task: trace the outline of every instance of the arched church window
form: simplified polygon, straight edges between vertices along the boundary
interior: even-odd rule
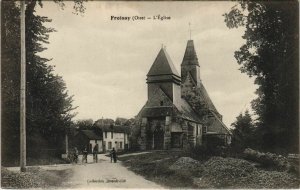
[[[163,106],[163,101],[160,101],[160,106]]]
[[[203,133],[207,133],[207,126],[203,126]]]

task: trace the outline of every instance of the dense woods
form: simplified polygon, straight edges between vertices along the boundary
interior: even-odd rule
[[[71,126],[71,119],[75,116],[72,112],[76,107],[72,106],[73,99],[68,93],[65,83],[61,76],[54,74],[54,67],[46,63],[51,60],[38,55],[45,50],[44,44],[48,43],[49,34],[56,31],[52,28],[48,28],[43,25],[48,22],[52,22],[49,18],[35,15],[35,7],[38,5],[42,6],[42,1],[26,1],[26,79],[26,108],[27,152],[28,157],[40,158],[44,155],[55,155],[61,152],[60,148],[63,142],[66,129]],[[2,2],[1,43],[2,49],[1,64],[2,87],[1,91],[2,95],[2,132],[1,137],[2,161],[2,165],[6,165],[17,164],[19,160],[19,147],[20,109],[20,13],[20,8],[18,3],[13,1]]]
[[[255,78],[255,82],[258,86],[256,93],[259,97],[252,101],[252,108],[258,118],[255,122],[255,137],[253,140],[257,142],[257,148],[265,151],[280,152],[298,152],[299,138],[299,117],[298,113],[299,97],[299,32],[299,18],[298,14],[299,6],[297,1],[239,1],[229,12],[225,14],[225,22],[229,28],[245,27],[245,32],[242,38],[247,41],[234,55],[240,67],[241,72]],[[237,122],[233,125],[237,128],[242,117],[238,117]]]

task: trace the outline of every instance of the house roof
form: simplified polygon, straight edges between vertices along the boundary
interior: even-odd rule
[[[174,75],[179,76],[179,75],[170,57],[166,51],[165,48],[161,48],[161,49],[157,56],[148,73],[147,76],[167,75]]]
[[[93,140],[100,140],[103,138],[101,136],[97,135],[94,131],[90,130],[82,130],[78,133],[80,133],[80,132],[88,138],[88,139]]]
[[[185,52],[182,63],[182,65],[197,65],[199,66],[197,55],[195,50],[193,40],[188,40]]]
[[[130,132],[130,128],[127,126],[116,125],[112,125],[110,126],[102,126],[101,128],[103,132],[108,132],[123,133],[128,133]]]

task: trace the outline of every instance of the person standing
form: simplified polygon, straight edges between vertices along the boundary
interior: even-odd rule
[[[74,147],[74,160],[73,160],[76,164],[78,161],[78,155],[79,155],[77,147]]]
[[[113,151],[114,149],[110,151],[110,154],[111,162],[112,164],[113,156]]]
[[[97,164],[98,160],[98,144],[96,144],[93,149],[93,156],[94,162],[96,162]]]
[[[85,163],[87,163],[87,159],[88,153],[87,148],[84,148],[83,152],[82,163],[85,161]]]
[[[117,157],[116,153],[115,148],[113,148],[112,153],[112,158],[114,161],[115,164],[117,161]]]

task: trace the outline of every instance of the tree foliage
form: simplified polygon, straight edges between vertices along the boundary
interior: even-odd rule
[[[93,129],[94,127],[94,123],[92,119],[83,119],[81,120],[77,120],[75,123],[75,127],[80,130]]]
[[[298,1],[239,1],[236,6],[232,7],[231,11],[225,14],[225,22],[229,28],[242,27],[246,28],[243,37],[247,42],[235,53],[235,57],[240,67],[241,72],[255,78],[255,82],[258,86],[257,92],[258,98],[252,101],[252,107],[258,117],[257,124],[263,149],[273,151],[283,150],[298,151],[298,143],[299,135],[298,126],[299,122],[298,117],[299,93],[299,77],[298,73],[299,69],[298,63],[299,59],[299,46],[298,27],[299,29],[298,5]]]
[[[235,148],[237,150],[243,151],[246,148],[251,148],[255,147],[255,130],[254,123],[251,117],[247,109],[244,114],[241,113],[236,119],[236,121],[230,125],[233,127],[232,134],[232,142],[231,146]]]
[[[27,153],[27,157],[39,157],[42,149],[55,149],[59,152],[62,147],[65,130],[72,124],[71,120],[74,116],[71,111],[75,109],[72,105],[72,96],[69,96],[65,83],[61,77],[53,73],[53,66],[46,64],[50,60],[37,55],[46,49],[43,44],[48,43],[49,33],[54,32],[54,29],[45,27],[44,24],[52,21],[46,17],[39,16],[35,14],[35,8],[37,3],[41,3],[41,1],[26,1],[26,75],[26,111]],[[20,101],[19,97],[20,93],[20,12],[18,4],[13,1],[3,1],[1,11],[2,17],[1,30],[2,34],[1,38],[2,42],[2,57],[1,55],[2,68],[1,72],[2,88],[1,90],[2,96],[2,164],[11,164],[15,161],[18,162],[19,158],[19,133]]]
[[[114,125],[115,123],[116,122],[112,119],[108,118],[104,119],[103,118],[101,119],[97,119],[99,120],[95,121],[95,125],[98,127],[107,126]]]

